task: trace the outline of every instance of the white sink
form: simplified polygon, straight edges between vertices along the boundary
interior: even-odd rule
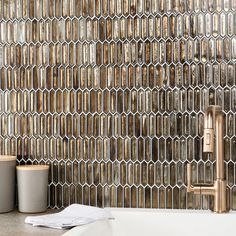
[[[112,213],[116,220],[103,221],[99,221],[88,225],[76,227],[64,234],[64,236],[137,236],[189,236],[210,236],[235,235],[236,216],[236,212],[231,211],[230,213],[222,214],[215,214],[210,211],[194,210],[177,210],[143,209],[129,209],[107,208]]]

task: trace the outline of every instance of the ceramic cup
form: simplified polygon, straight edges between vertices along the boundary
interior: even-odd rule
[[[31,213],[35,213],[42,212],[46,211],[47,207],[47,196],[48,178],[49,166],[45,165],[23,165],[21,166],[17,166],[17,173],[18,195],[18,208],[20,212]]]
[[[3,213],[8,212],[13,210],[15,205],[15,176],[16,160],[16,156],[0,155],[0,213]]]

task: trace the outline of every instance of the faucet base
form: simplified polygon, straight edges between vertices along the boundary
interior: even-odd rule
[[[213,211],[216,213],[223,213],[228,212],[227,206],[226,201],[227,203],[226,194],[226,182],[225,180],[221,180],[217,179],[214,183],[215,192],[214,197],[214,207]]]
[[[222,211],[216,211],[212,210],[213,213],[218,214],[222,214],[230,212],[228,211],[230,210]]]

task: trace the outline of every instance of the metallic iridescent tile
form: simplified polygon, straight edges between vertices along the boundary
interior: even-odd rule
[[[1,116],[0,135],[0,148],[2,153],[18,155],[19,163],[30,161],[52,162],[49,192],[49,206],[57,208],[76,202],[100,206],[190,208],[202,208],[206,209],[210,206],[208,198],[201,198],[186,194],[185,181],[185,161],[194,161],[194,181],[206,181],[210,183],[213,177],[213,157],[202,154],[203,112],[208,105],[218,104],[222,106],[226,115],[225,140],[225,158],[227,166],[226,175],[230,189],[231,206],[234,210],[234,169],[235,129],[236,92],[234,88],[235,76],[234,60],[236,54],[234,20],[233,12],[236,8],[234,1],[189,1],[97,0],[70,1],[61,0],[56,3],[51,0],[36,1],[14,0],[0,3],[0,14],[3,19],[0,24],[0,88],[2,92],[0,103]],[[68,187],[65,183],[73,184]]]

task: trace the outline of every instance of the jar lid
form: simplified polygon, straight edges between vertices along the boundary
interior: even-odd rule
[[[0,161],[16,161],[16,156],[6,155],[0,155]]]
[[[22,165],[15,167],[19,170],[48,170],[49,168],[49,166],[47,165]]]

